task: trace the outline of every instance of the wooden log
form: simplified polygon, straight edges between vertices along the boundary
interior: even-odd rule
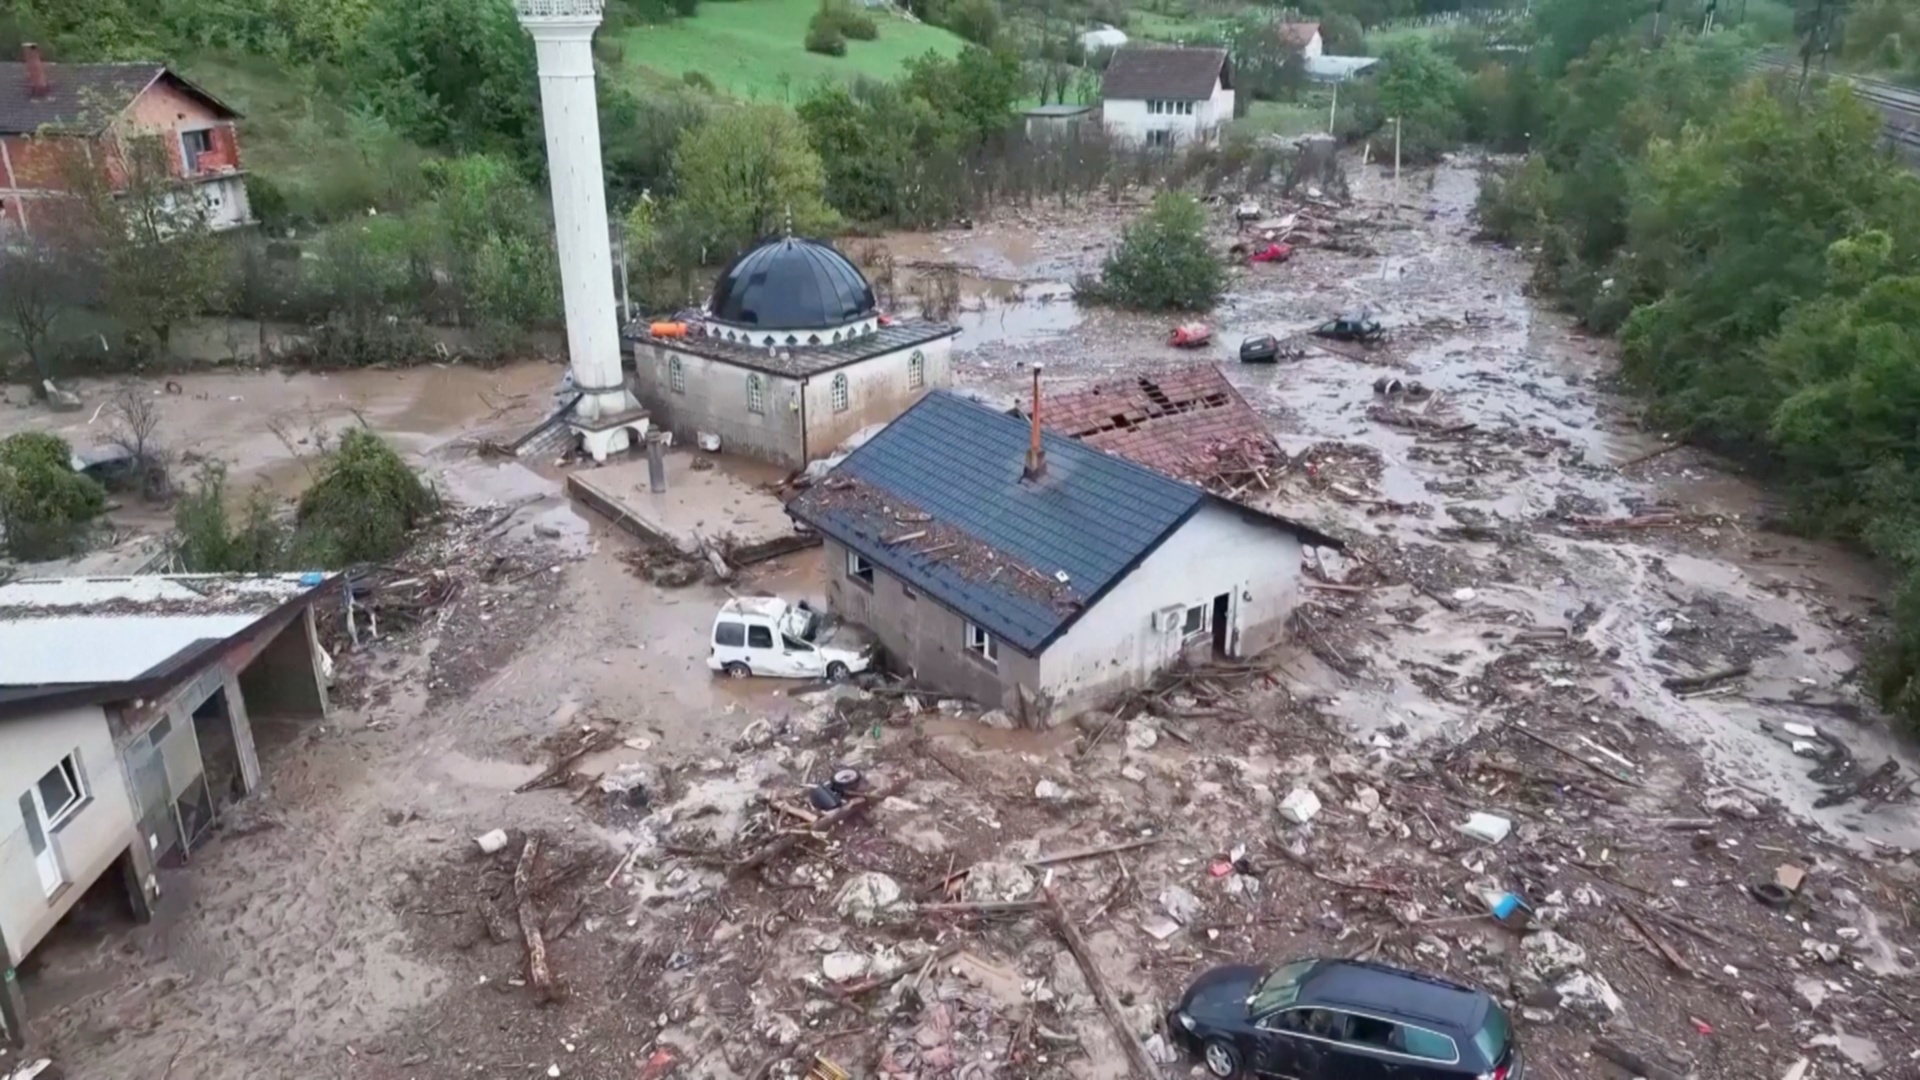
[[[1562,746],[1515,723],[1509,722],[1506,727],[1541,745],[1546,747],[1596,773],[1613,781],[1635,787],[1643,786],[1639,781],[1611,770],[1587,759]]]
[[[584,757],[609,747],[614,743],[615,737],[612,731],[598,730],[587,736],[578,748],[556,761],[539,775],[515,788],[516,795],[551,786],[565,786],[570,777],[573,766]]]
[[[1160,835],[1111,845],[1071,851],[1049,856],[1044,856],[1028,862],[1024,865],[1033,868],[1041,868],[1111,854],[1137,849],[1159,843],[1163,839]]]
[[[1703,689],[1728,680],[1750,674],[1752,670],[1751,665],[1740,664],[1695,676],[1675,677],[1664,680],[1662,685],[1671,691],[1682,692]]]
[[[871,805],[890,796],[898,789],[894,786],[863,796],[854,796],[842,806],[821,816],[808,830],[798,830],[778,837],[735,865],[729,872],[730,877],[742,876],[789,851],[803,838],[827,833],[844,822],[865,813]]]
[[[913,910],[919,914],[975,914],[986,915],[1030,912],[1046,907],[1045,901],[1039,900],[1015,901],[961,902],[924,904],[917,905]]]
[[[553,998],[553,980],[539,918],[534,910],[532,881],[538,857],[540,842],[538,835],[528,835],[515,870],[514,882],[518,919],[526,950],[529,983],[534,988],[538,1000],[544,1003]]]
[[[1056,894],[1049,886],[1045,891],[1045,898],[1050,908],[1055,928],[1075,958],[1110,1026],[1126,1051],[1134,1073],[1138,1080],[1160,1080],[1162,1072],[1147,1054],[1143,1045],[1130,1031],[1115,995],[1099,969],[1091,951],[1078,929],[1068,917]]]
[[[1610,1038],[1603,1037],[1595,1040],[1590,1048],[1595,1054],[1629,1071],[1633,1076],[1650,1080],[1688,1080],[1681,1073],[1642,1056]]]

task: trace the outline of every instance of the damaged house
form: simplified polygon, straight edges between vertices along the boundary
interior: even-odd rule
[[[159,894],[157,867],[178,865],[204,840],[223,809],[262,782],[256,737],[283,737],[328,714],[326,662],[315,632],[314,603],[338,586],[333,575],[171,575],[21,580],[0,586],[0,971],[0,1036],[23,1040],[22,982],[15,970],[98,881],[123,889],[128,910],[144,921]]]
[[[1181,658],[1248,656],[1278,642],[1298,595],[1304,548],[1339,543],[1306,527],[1233,503],[1196,486],[1041,428],[1039,424],[950,393],[934,391],[847,458],[828,477],[789,504],[789,513],[824,536],[829,605],[876,633],[893,667],[932,689],[1006,709],[1030,725],[1057,722],[1148,681]]]
[[[1041,411],[1044,427],[1092,447],[1237,500],[1271,491],[1273,479],[1287,460],[1264,423],[1216,364],[1201,364],[1124,377],[1074,390],[1046,392]]]

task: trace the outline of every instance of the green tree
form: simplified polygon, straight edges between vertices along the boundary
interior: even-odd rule
[[[0,527],[8,554],[22,560],[52,558],[69,553],[79,546],[90,523],[105,509],[106,493],[95,480],[73,470],[69,443],[48,433],[26,432],[0,440]]]
[[[953,117],[968,136],[979,141],[1008,130],[1016,115],[1016,107],[1024,88],[1018,57],[1010,52],[970,46],[951,59],[931,51],[907,63],[905,92],[926,102],[941,114]]]
[[[484,327],[523,328],[554,319],[558,315],[560,290],[557,258],[542,198],[506,159],[482,155],[469,155],[432,164],[429,175],[436,192],[435,218],[442,232],[447,269],[460,289],[463,321]]]
[[[1144,310],[1205,311],[1217,303],[1224,287],[1224,272],[1218,256],[1209,248],[1205,233],[1207,219],[1202,205],[1190,196],[1169,192],[1159,195],[1143,217],[1128,226],[1118,247],[1104,264],[1102,280],[1092,294],[1121,306]]]
[[[225,255],[206,218],[205,207],[193,186],[172,175],[168,147],[157,137],[137,136],[120,139],[117,171],[97,169],[80,154],[72,154],[64,169],[77,199],[63,246],[84,262],[98,284],[108,311],[121,322],[135,351],[143,355],[167,355],[173,326],[183,319],[205,314],[224,290]]]
[[[672,222],[712,258],[722,257],[787,227],[800,234],[828,233],[840,220],[826,202],[824,169],[793,110],[777,105],[751,105],[717,111],[683,141],[675,157],[674,177],[678,196],[673,203]]]
[[[1468,86],[1465,73],[1418,38],[1393,45],[1383,52],[1377,94],[1371,105],[1370,125],[1384,128],[1375,136],[1376,155],[1393,153],[1394,130],[1387,121],[1397,119],[1401,157],[1408,162],[1428,162],[1458,145],[1466,133],[1464,109]]]
[[[531,173],[538,173],[542,160],[541,129],[538,114],[539,97],[533,48],[518,25],[510,0],[388,0],[374,11],[349,58],[352,85],[362,101],[415,140],[429,146],[459,151],[502,154]]]
[[[991,47],[999,37],[1001,19],[1000,10],[994,0],[956,0],[945,7],[945,27],[968,41],[981,46]]]

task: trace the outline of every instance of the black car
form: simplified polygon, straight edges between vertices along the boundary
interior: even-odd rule
[[[1215,968],[1197,978],[1168,1017],[1168,1030],[1217,1077],[1255,1076],[1305,1080],[1522,1080],[1522,1063],[1504,1010],[1485,992],[1426,975],[1379,964],[1339,959],[1308,959],[1269,968],[1236,964]]]
[[[1277,360],[1279,353],[1278,341],[1271,335],[1259,335],[1245,338],[1240,347],[1240,360],[1244,363],[1271,363]]]

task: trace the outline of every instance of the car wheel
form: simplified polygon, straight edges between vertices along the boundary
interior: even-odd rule
[[[737,661],[728,663],[722,668],[725,674],[734,679],[743,679],[749,677],[752,673],[750,668],[746,663]]]
[[[1228,1080],[1241,1074],[1241,1059],[1238,1051],[1230,1042],[1219,1038],[1208,1039],[1203,1048],[1202,1057],[1209,1074]]]
[[[836,661],[829,664],[825,672],[827,681],[834,683],[838,683],[846,679],[850,673],[846,663]]]

